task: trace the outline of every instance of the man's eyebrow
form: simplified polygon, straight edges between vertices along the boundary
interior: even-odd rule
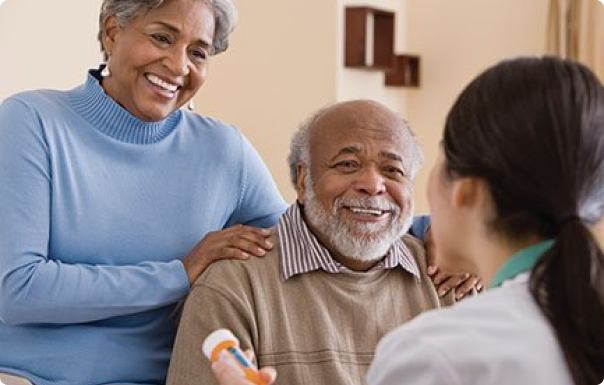
[[[349,154],[356,154],[360,152],[360,148],[357,146],[348,146],[343,148],[335,155],[335,156],[331,158],[331,161],[333,161],[338,157],[342,155]]]
[[[385,157],[389,159],[403,163],[403,158],[399,155],[395,153],[384,151],[383,151],[379,153],[380,156]]]

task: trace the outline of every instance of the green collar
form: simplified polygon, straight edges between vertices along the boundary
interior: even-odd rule
[[[554,240],[546,240],[523,249],[512,255],[497,272],[491,283],[490,288],[496,288],[501,286],[504,281],[511,279],[524,272],[530,271],[536,264],[541,256],[552,247]]]

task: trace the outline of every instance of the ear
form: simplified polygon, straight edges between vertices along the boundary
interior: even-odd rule
[[[481,206],[485,203],[489,193],[485,182],[481,179],[473,177],[465,177],[463,178],[455,179],[452,183],[452,200],[453,206],[462,209],[469,209]]]
[[[110,55],[116,40],[117,36],[121,30],[121,26],[120,26],[116,17],[114,16],[109,16],[103,24],[102,39],[104,48],[106,53]]]
[[[303,164],[298,164],[297,167],[297,177],[296,184],[297,196],[297,200],[301,203],[303,203],[305,199],[305,194],[306,192],[304,180],[305,180],[306,174],[308,172],[307,167]]]

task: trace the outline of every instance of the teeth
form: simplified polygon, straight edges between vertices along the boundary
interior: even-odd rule
[[[158,86],[168,91],[172,92],[176,92],[179,86],[171,84],[164,81],[155,75],[150,74],[146,76],[149,81]]]
[[[362,214],[367,214],[377,216],[383,215],[384,211],[376,209],[368,209],[355,207],[351,207],[349,208],[352,212]]]

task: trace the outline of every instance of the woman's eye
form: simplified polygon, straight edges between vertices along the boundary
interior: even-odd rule
[[[191,51],[192,56],[196,58],[198,60],[203,60],[207,59],[208,55],[206,51],[201,49],[195,49]]]

